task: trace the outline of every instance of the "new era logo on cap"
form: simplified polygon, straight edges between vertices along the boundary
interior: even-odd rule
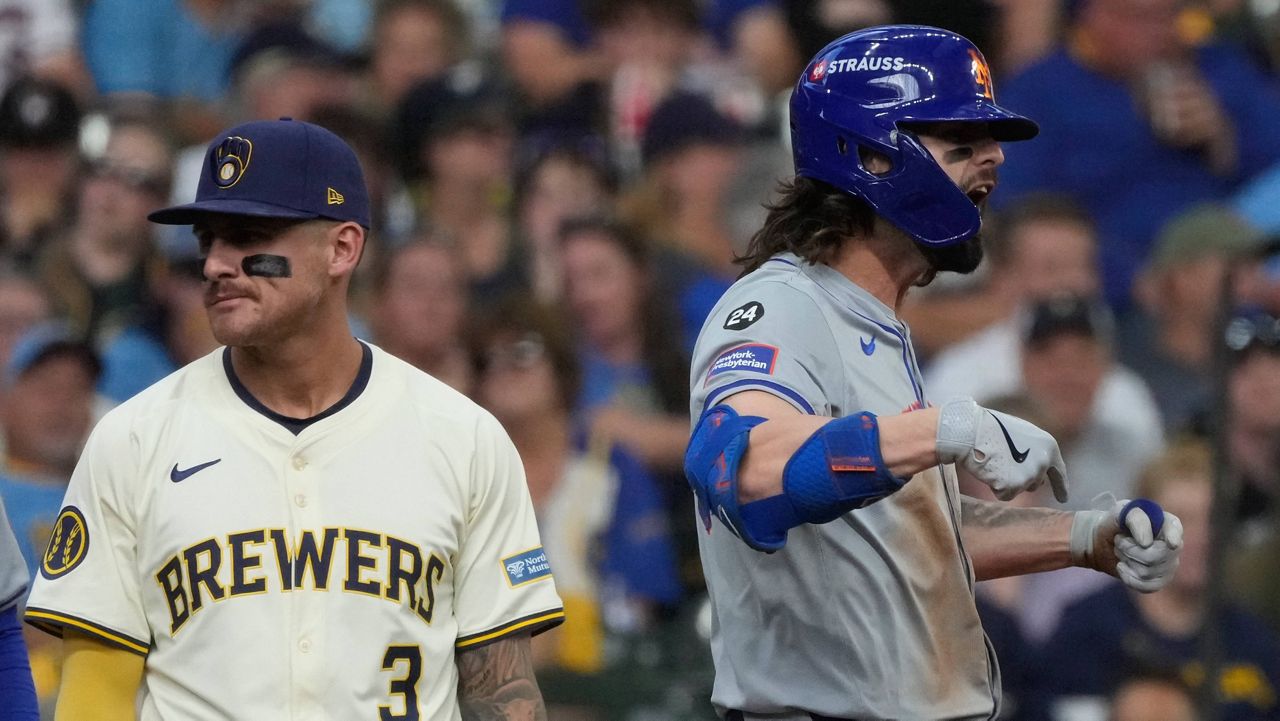
[[[186,225],[209,213],[302,219],[322,218],[359,223],[366,228],[370,227],[370,204],[362,171],[354,151],[340,138],[328,130],[310,123],[282,119],[275,121],[258,121],[236,126],[219,135],[209,146],[194,202],[153,212],[148,218],[156,223]]]

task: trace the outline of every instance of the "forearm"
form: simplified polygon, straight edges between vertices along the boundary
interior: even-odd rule
[[[976,577],[978,581],[1009,576],[1054,570],[1074,565],[1071,554],[1071,532],[1074,513],[1054,509],[1019,507],[962,496],[961,505],[961,533],[966,549],[972,559]]]
[[[135,653],[114,647],[96,639],[68,629],[63,640],[65,659],[62,669],[62,677],[55,717],[55,721],[132,721],[136,718],[135,701],[142,677],[145,659]]]
[[[516,636],[474,649],[460,652],[455,660],[459,673],[458,696],[463,721],[506,721],[519,720],[546,721],[546,711],[534,674],[529,636]]]

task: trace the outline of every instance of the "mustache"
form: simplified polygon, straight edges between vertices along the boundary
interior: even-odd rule
[[[239,297],[254,298],[252,286],[238,284],[224,280],[206,280],[203,298],[206,305],[211,305],[221,300]]]

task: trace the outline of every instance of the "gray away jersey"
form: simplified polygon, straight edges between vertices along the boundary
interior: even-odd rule
[[[770,715],[803,710],[843,718],[917,720],[992,718],[999,703],[999,674],[974,605],[972,568],[959,539],[959,497],[954,470],[948,466],[924,470],[894,495],[823,525],[806,524],[790,530],[785,548],[771,555],[753,551],[717,520],[699,532],[700,551],[713,607],[712,651],[717,669],[712,702],[718,707]],[[923,405],[922,381],[906,329],[886,306],[827,265],[809,265],[791,254],[778,255],[729,289],[704,324],[695,349],[691,380],[692,419],[736,392],[760,389],[784,399],[804,413],[838,417],[864,410],[889,417]]]
[[[10,525],[3,503],[3,499],[0,499],[0,611],[3,611],[18,603],[26,591],[28,583],[28,570]]]

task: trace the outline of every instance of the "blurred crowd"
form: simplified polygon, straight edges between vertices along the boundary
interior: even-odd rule
[[[1188,542],[1176,581],[1157,595],[1134,595],[1103,575],[1067,571],[980,583],[978,601],[1004,674],[1006,718],[1025,721],[1196,720],[1196,695],[1216,697],[1221,719],[1280,719],[1280,92],[1280,3],[1236,0],[69,0],[0,0],[0,493],[34,573],[84,437],[97,416],[215,346],[204,317],[200,260],[192,237],[148,224],[147,211],[193,197],[205,145],[224,126],[286,116],[327,126],[358,150],[375,207],[372,238],[357,278],[352,331],[470,395],[502,421],[520,452],[568,622],[534,642],[551,719],[641,721],[711,719],[708,627],[690,496],[680,468],[688,434],[689,350],[708,312],[739,272],[733,261],[758,226],[777,180],[790,174],[785,100],[806,59],[843,32],[892,21],[940,25],[968,36],[987,52],[1001,103],[1040,122],[1040,138],[1010,149],[984,230],[989,261],[975,276],[942,278],[912,295],[906,310],[935,404],[961,394],[1036,422],[1061,440],[1072,484],[1071,508],[1106,507],[1105,497],[1149,496],[1183,518]],[[57,642],[31,631],[29,641],[39,693],[50,710],[58,682]],[[1212,630],[1222,653],[1210,664],[1200,642]]]

